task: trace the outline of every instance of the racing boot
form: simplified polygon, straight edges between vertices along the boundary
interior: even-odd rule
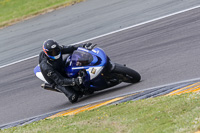
[[[69,97],[68,98],[71,103],[74,103],[78,100],[79,96],[71,87],[67,87],[59,86],[57,84],[56,88],[57,88],[67,96],[65,97]]]

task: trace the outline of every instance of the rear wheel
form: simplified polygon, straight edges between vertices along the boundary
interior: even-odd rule
[[[115,66],[113,70],[111,71],[114,73],[118,74],[120,79],[124,82],[131,83],[136,83],[140,81],[141,79],[141,77],[139,73],[134,70],[122,65],[115,63]]]

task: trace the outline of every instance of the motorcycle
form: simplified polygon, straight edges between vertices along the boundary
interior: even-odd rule
[[[65,62],[65,70],[67,77],[71,78],[75,78],[80,77],[83,79],[83,83],[81,85],[72,87],[76,90],[80,92],[84,95],[92,94],[92,93],[115,86],[121,83],[121,82],[132,83],[136,83],[140,81],[141,77],[139,73],[134,70],[129,68],[125,65],[121,65],[116,63],[111,62],[110,58],[109,58],[101,48],[97,47],[91,50],[89,50],[80,47],[71,54],[73,55],[68,56],[68,57]],[[41,87],[48,90],[55,91],[59,92],[59,90],[54,87],[47,82],[44,78],[40,70],[39,64],[34,68],[34,72],[37,77],[41,80],[45,82],[45,83],[41,85]]]

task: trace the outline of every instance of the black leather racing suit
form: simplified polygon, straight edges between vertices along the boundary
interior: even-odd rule
[[[80,45],[76,45],[74,46],[62,46],[60,47],[61,51],[61,56],[60,58],[56,60],[52,60],[48,58],[44,52],[42,51],[39,56],[39,63],[41,71],[46,81],[50,84],[54,84],[56,88],[62,92],[68,97],[69,97],[75,93],[71,86],[75,85],[75,83],[74,79],[70,78],[66,78],[65,71],[64,72],[65,65],[64,67],[65,63],[63,60],[62,54],[72,54],[74,50],[76,50]]]

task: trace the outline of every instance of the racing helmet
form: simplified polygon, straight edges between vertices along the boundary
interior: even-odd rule
[[[51,59],[55,60],[60,58],[61,54],[61,52],[60,47],[56,41],[52,40],[49,39],[49,40],[44,41],[43,46],[43,50],[46,55]]]

